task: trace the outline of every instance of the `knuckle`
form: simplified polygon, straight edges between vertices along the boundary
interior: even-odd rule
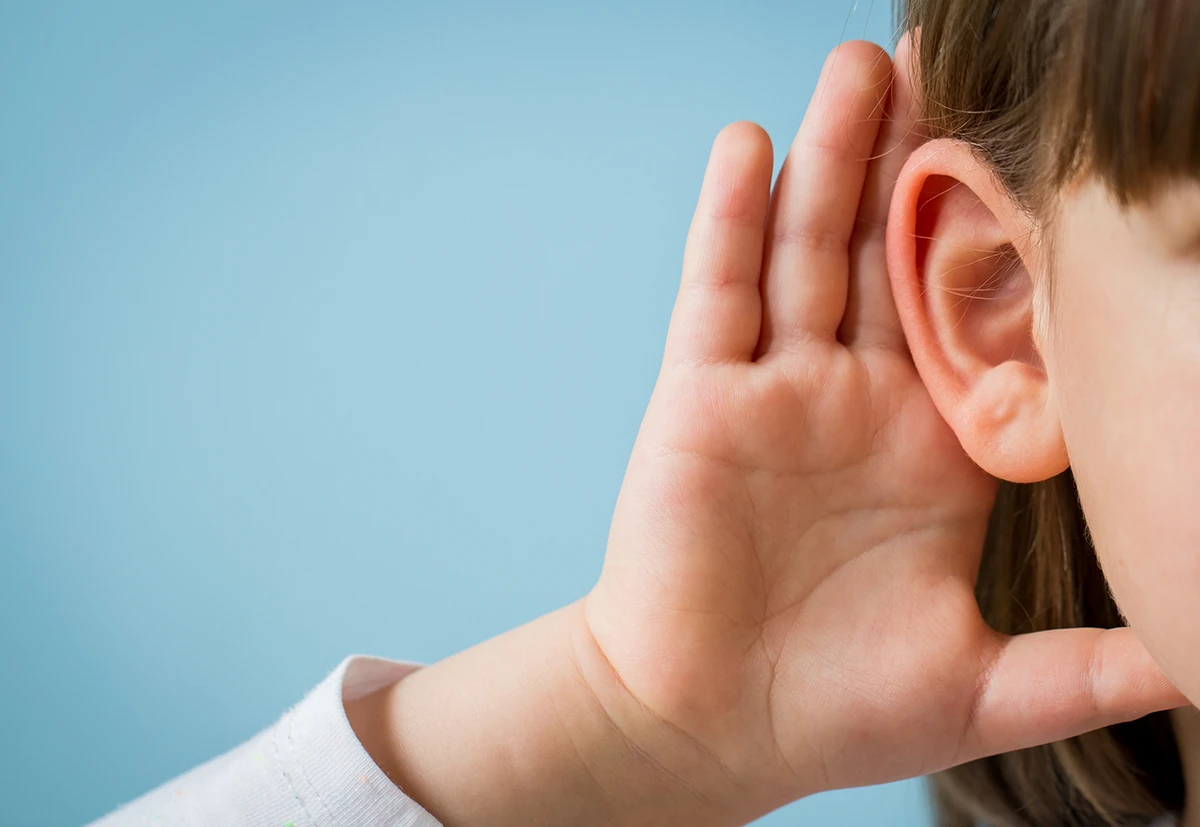
[[[825,219],[813,216],[784,224],[775,234],[771,240],[774,245],[789,247],[801,247],[808,250],[820,252],[848,252],[849,234],[846,229],[831,226]]]

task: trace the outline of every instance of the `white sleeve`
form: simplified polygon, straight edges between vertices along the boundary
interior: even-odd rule
[[[335,670],[277,722],[244,743],[166,783],[95,822],[90,827],[362,827],[443,827],[436,819],[399,789],[377,766],[359,742],[345,714],[343,699],[354,699],[392,683],[421,668],[421,664],[353,655],[342,662]]]

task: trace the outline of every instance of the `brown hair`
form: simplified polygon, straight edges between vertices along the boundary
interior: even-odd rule
[[[1054,225],[1055,195],[1083,175],[1096,176],[1123,205],[1147,200],[1172,179],[1200,175],[1200,2],[1185,0],[895,0],[899,29],[920,31],[912,56],[928,134],[964,140],[999,175],[1016,204],[1048,229]],[[1180,757],[1168,713],[1162,712],[1059,742],[982,759],[930,776],[931,790],[940,827],[969,827],[979,822],[998,827],[1072,827],[1143,824],[1166,813],[1183,811],[1185,789]],[[1077,626],[1116,627],[1124,624],[1095,557],[1070,470],[1057,477],[1034,485],[1002,482],[989,525],[976,592],[985,619],[998,631],[1014,634]]]

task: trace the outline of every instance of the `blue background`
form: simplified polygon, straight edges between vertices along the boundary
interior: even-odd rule
[[[871,1],[563,4],[169,3],[29,3],[0,6],[0,793],[9,825],[78,825],[243,740],[273,720],[351,652],[432,662],[581,596],[598,576],[615,495],[658,368],[687,228],[712,138],[730,120],[759,121],[775,139],[777,169],[802,116],[826,51],[841,39],[864,36],[891,46],[889,3]],[[818,795],[771,815],[763,824],[925,825],[922,782]]]

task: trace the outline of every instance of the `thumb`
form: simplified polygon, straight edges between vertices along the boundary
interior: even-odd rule
[[[1169,681],[1131,629],[1074,628],[1011,636],[997,634],[995,654],[980,673],[976,699],[954,764],[1061,740],[1113,724],[1136,719],[1153,712],[1188,705],[1188,699]]]

